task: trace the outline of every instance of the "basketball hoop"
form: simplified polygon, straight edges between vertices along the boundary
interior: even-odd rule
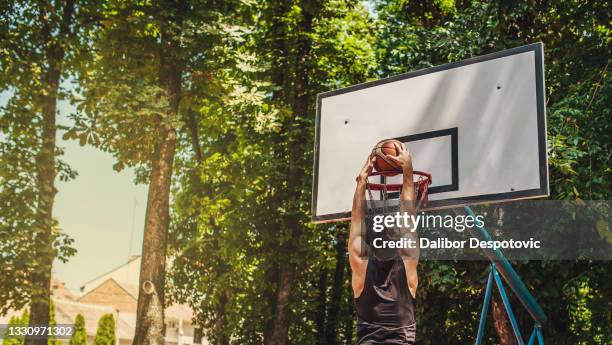
[[[414,186],[416,194],[416,200],[415,209],[418,209],[423,206],[426,206],[428,202],[428,190],[429,186],[432,182],[431,174],[420,171],[413,171],[413,175],[418,178],[414,181]],[[401,191],[403,185],[401,184],[371,183],[367,181],[366,186],[371,200],[374,200],[371,191],[373,190],[382,192],[382,200],[384,201],[388,200],[388,192]],[[395,171],[387,171],[383,172],[373,171],[367,177],[374,176],[390,177],[401,174],[401,172]]]

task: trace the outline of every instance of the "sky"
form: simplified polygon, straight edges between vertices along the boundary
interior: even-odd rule
[[[114,163],[112,155],[90,146],[81,147],[77,141],[64,141],[61,137],[63,133],[58,133],[57,145],[65,149],[63,160],[79,173],[75,180],[67,182],[56,181],[57,191],[53,212],[63,231],[75,240],[73,246],[78,251],[67,263],[55,262],[53,269],[54,275],[64,282],[69,289],[78,293],[80,287],[90,280],[111,270],[127,261],[131,255],[141,255],[147,191],[147,186],[134,184],[134,172],[130,168],[118,173],[111,168]],[[74,109],[68,104],[60,101],[58,122],[65,125],[69,123],[67,116]],[[0,98],[0,105],[4,105],[9,97],[9,93],[1,93]]]
[[[64,232],[75,240],[74,245],[78,252],[67,263],[55,262],[54,273],[69,289],[76,291],[86,282],[126,262],[131,255],[141,255],[147,191],[146,185],[135,185],[134,180],[134,172],[131,168],[120,172],[113,171],[112,166],[115,162],[111,154],[99,150],[91,146],[80,146],[77,141],[64,141],[58,133],[58,146],[66,148],[64,159],[78,174],[75,180],[64,182],[57,181],[56,187],[58,191],[55,201],[54,214]],[[66,117],[73,109],[62,101],[59,106],[61,124],[68,124]]]

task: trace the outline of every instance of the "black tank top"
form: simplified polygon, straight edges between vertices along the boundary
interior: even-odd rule
[[[414,316],[414,300],[408,286],[404,264],[400,257],[388,260],[381,260],[369,257],[364,285],[361,295],[355,299],[356,312],[358,317],[357,332],[357,344],[414,344],[416,326]]]

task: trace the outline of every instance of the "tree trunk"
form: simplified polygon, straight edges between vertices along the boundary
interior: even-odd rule
[[[500,341],[499,345],[514,345],[517,343],[502,300],[498,294],[493,294],[491,302],[493,313],[493,324]],[[495,231],[499,232],[503,232],[504,222],[504,210],[502,206],[496,206],[493,211],[496,219]]]
[[[300,222],[299,199],[305,175],[304,143],[308,141],[308,129],[306,128],[309,104],[308,97],[308,58],[310,54],[312,43],[310,36],[312,32],[312,19],[319,11],[320,4],[314,1],[305,0],[300,3],[302,15],[297,28],[297,34],[294,89],[292,109],[293,117],[287,119],[282,127],[287,139],[288,155],[283,162],[287,162],[286,172],[287,186],[284,200],[282,200],[288,212],[283,215],[281,221],[281,232],[290,234],[293,241],[298,241],[302,234],[302,228]],[[287,343],[289,324],[289,303],[292,291],[296,268],[291,260],[283,260],[280,264],[277,290],[276,294],[274,322],[269,345],[283,345]],[[287,242],[283,247],[283,253],[296,253],[293,242]]]
[[[217,304],[215,314],[216,314],[215,325],[216,332],[214,345],[229,345],[229,338],[227,335],[227,318],[225,308],[228,299],[227,296],[227,292],[223,291],[220,300]]]
[[[158,130],[158,142],[155,150],[151,168],[151,177],[148,193],[142,256],[140,271],[140,281],[135,334],[133,345],[165,345],[164,339],[165,327],[164,323],[165,273],[167,236],[169,224],[169,201],[176,141],[176,132],[167,119],[160,119]],[[169,119],[178,115],[181,94],[182,66],[180,58],[179,32],[185,7],[182,2],[178,7],[171,10],[159,9],[163,18],[162,23],[171,23],[166,27],[162,27],[162,41],[160,45],[159,79],[160,85],[165,91],[169,101]]]
[[[226,310],[226,306],[229,300],[231,300],[231,292],[230,287],[226,287],[224,291],[220,291],[220,297],[215,307],[215,320],[214,324],[215,329],[214,342],[215,345],[228,345],[229,343],[231,332],[228,331],[228,323]],[[221,257],[217,259],[213,260],[212,264],[215,268],[215,275],[218,279],[231,270],[230,267]],[[216,252],[219,250],[219,245],[218,240],[220,236],[219,232],[219,228],[214,218],[215,217],[209,217],[209,224],[213,229],[213,234],[212,238],[214,242],[214,247],[213,251]],[[211,194],[210,190],[207,194]]]
[[[302,4],[302,17],[299,23],[297,45],[293,110],[294,117],[288,120],[283,129],[287,133],[289,151],[287,177],[287,189],[290,193],[283,202],[290,211],[283,215],[282,224],[283,230],[289,232],[294,240],[300,239],[302,231],[299,216],[297,195],[293,193],[299,193],[304,175],[303,150],[302,143],[307,141],[304,134],[308,133],[304,127],[309,105],[308,98],[308,66],[307,61],[311,48],[311,40],[309,36],[312,30],[312,11],[315,5],[306,0]],[[287,343],[290,322],[289,307],[296,267],[290,260],[281,261],[276,297],[275,317],[271,335],[269,345],[283,345]],[[296,252],[291,248],[291,243],[287,243],[283,252],[289,253]]]
[[[347,312],[345,328],[345,345],[350,345],[354,344],[353,339],[353,335],[355,331],[354,326],[354,322],[355,314],[352,287],[350,281],[350,274],[349,278],[346,282],[345,289],[347,289],[347,297],[348,295],[347,302],[348,300],[347,307]],[[347,261],[347,267],[349,264]]]
[[[503,303],[500,299],[501,299],[497,294],[493,294],[491,300],[493,317],[493,321],[494,327],[499,338],[499,345],[516,345],[517,343],[510,323],[507,316]]]
[[[318,305],[315,322],[316,326],[317,334],[317,345],[325,345],[325,320],[326,304],[327,280],[328,272],[327,268],[323,268],[320,273],[319,280],[317,286],[319,294],[317,300]]]
[[[266,291],[264,297],[266,300],[269,312],[271,313],[265,316],[272,315],[272,317],[265,318],[264,325],[264,344],[269,344],[274,330],[274,317],[276,309],[276,295],[275,291],[278,289],[271,289]],[[272,282],[278,279],[279,273],[279,268],[278,264],[274,263],[267,268],[265,272],[265,280],[268,282]]]
[[[277,286],[275,317],[272,334],[268,345],[282,345],[287,344],[289,323],[290,314],[289,313],[289,304],[293,285],[294,275],[294,266],[290,263],[282,263],[280,269],[278,287]]]
[[[140,287],[138,299],[136,329],[133,344],[138,345],[142,344],[164,345],[164,292],[167,233],[169,222],[169,204],[170,186],[176,137],[175,131],[162,125],[160,132],[160,142],[157,146],[155,158],[153,162],[151,179],[148,194],[142,257],[140,272]]]
[[[277,90],[273,91],[272,97],[273,101],[280,103],[286,102],[285,95],[285,85],[287,65],[287,50],[286,23],[282,21],[288,10],[287,0],[278,0],[269,6],[273,9],[272,18],[273,24],[268,35],[268,40],[271,44],[268,48],[272,57],[271,80],[273,84],[277,86]],[[279,287],[275,287],[265,291],[264,297],[272,317],[266,318],[263,325],[264,344],[269,344],[274,333],[276,304],[277,306],[276,293]],[[283,162],[285,158],[283,150],[283,137],[282,132],[274,136],[273,141],[273,145],[277,162]],[[279,264],[275,261],[266,267],[265,276],[266,281],[272,282],[278,279],[280,270]],[[284,201],[280,191],[277,190],[273,192],[271,202],[274,205],[281,205]],[[280,174],[273,174],[270,179],[270,185],[279,186],[282,182]],[[279,217],[275,218],[277,228],[281,227]]]
[[[56,190],[54,184],[56,175],[55,162],[56,112],[57,97],[62,69],[62,64],[65,52],[62,41],[69,35],[69,27],[74,11],[74,0],[68,0],[64,5],[59,31],[59,38],[53,38],[49,15],[44,4],[40,5],[39,19],[42,25],[41,32],[43,37],[45,56],[47,60],[48,68],[43,77],[42,83],[44,93],[40,96],[42,120],[42,144],[36,159],[38,192],[38,203],[36,213],[35,233],[37,266],[36,264],[30,277],[32,289],[30,308],[29,325],[48,325],[50,318],[50,286],[52,265],[55,257],[52,234],[53,228],[53,207]],[[25,337],[25,345],[47,345],[47,337],[34,338]]]
[[[192,109],[187,109],[187,126],[189,131],[192,147],[194,151],[194,155],[199,166],[201,163],[203,158],[201,150],[199,137],[198,132],[198,127],[197,122],[195,118],[195,111]]]
[[[325,335],[326,335],[326,344],[331,345],[337,343],[336,335],[336,331],[339,325],[339,321],[338,317],[343,299],[343,289],[345,273],[347,246],[345,239],[344,227],[337,227],[336,246],[336,264],[330,302],[327,319]]]

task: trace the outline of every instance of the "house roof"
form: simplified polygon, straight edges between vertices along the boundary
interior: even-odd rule
[[[54,276],[52,276],[51,279],[51,293],[54,297],[65,300],[75,300],[76,296],[65,286],[66,285]]]
[[[117,281],[115,281],[120,287],[137,300],[138,298],[139,291],[139,287],[136,285],[126,283]]]
[[[136,286],[118,281],[112,278],[108,278],[95,287],[91,288],[88,292],[79,297],[77,300],[81,301],[87,296],[93,293],[96,293],[99,287],[109,283],[113,284],[119,287],[124,290],[126,294],[133,298],[136,303],[138,296],[139,291],[138,286]]]
[[[72,324],[78,314],[84,315],[86,331],[88,335],[95,336],[97,329],[99,319],[105,314],[113,314],[117,325],[117,337],[121,339],[133,340],[134,332],[134,327],[130,321],[136,315],[125,313],[119,313],[111,307],[89,304],[59,299],[54,298],[56,323],[61,324]]]
[[[116,271],[123,267],[128,265],[134,261],[140,259],[140,255],[132,255],[129,260],[123,264],[110,270],[105,273],[99,275],[94,278],[90,279],[89,281],[85,282],[81,288],[82,289],[89,284],[96,281],[97,280],[111,274]]]

